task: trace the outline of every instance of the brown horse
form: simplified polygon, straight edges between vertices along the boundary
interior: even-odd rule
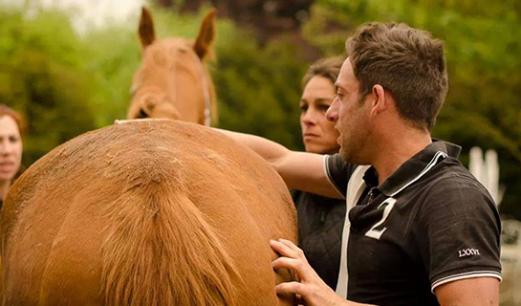
[[[2,212],[1,227],[3,305],[290,305],[291,301],[279,300],[273,287],[284,278],[272,270],[271,262],[275,257],[268,244],[268,239],[282,237],[296,238],[295,214],[290,197],[283,181],[267,163],[247,148],[204,126],[172,120],[145,119],[128,121],[84,134],[56,148],[32,165],[11,188]],[[198,114],[180,106],[179,92],[185,89],[174,84],[178,79],[165,74],[157,87],[147,82],[154,77],[145,61],[136,78],[137,89],[129,117],[142,112],[150,116],[174,115],[181,119],[197,121],[204,117],[204,99],[197,100]],[[211,82],[202,80],[201,66],[194,65],[170,71],[179,73],[188,67],[201,67],[191,71],[193,96],[205,97],[201,89]],[[179,54],[167,43],[169,52],[144,50],[144,58],[164,55],[165,64],[176,62],[168,57]],[[175,94],[167,94],[162,91],[166,83],[177,89]],[[194,57],[186,55],[201,49],[195,48],[179,52],[187,57],[183,64]],[[150,100],[139,90],[143,88],[154,89]],[[203,23],[200,31],[204,37],[210,14]],[[137,101],[154,101],[141,104]]]
[[[139,26],[139,33],[143,52],[142,65],[134,76],[131,92],[133,97],[127,117],[131,119],[144,118],[169,118],[209,125],[211,119],[216,119],[217,113],[214,87],[204,62],[207,58],[211,57],[211,48],[213,44],[215,35],[215,12],[211,11],[204,19],[201,25],[200,30],[195,42],[181,38],[169,38],[160,40],[156,40],[153,22],[150,14],[147,10],[143,9]]]

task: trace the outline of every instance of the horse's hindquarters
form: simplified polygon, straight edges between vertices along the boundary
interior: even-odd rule
[[[99,305],[99,280],[101,272],[101,257],[99,251],[102,239],[99,229],[102,225],[99,221],[99,214],[88,203],[84,196],[89,196],[89,192],[78,191],[78,195],[69,200],[68,207],[61,207],[64,199],[46,189],[37,188],[32,200],[24,203],[26,206],[18,215],[2,256],[5,256],[6,270],[4,275],[5,285],[5,305]]]
[[[258,157],[217,133],[191,124],[163,121],[148,121],[109,127],[82,136],[54,150],[26,171],[14,187],[6,206],[11,213],[3,222],[5,247],[3,251],[7,265],[4,275],[8,304],[43,305],[109,305],[128,304],[159,305],[278,305],[274,289],[276,279],[270,264],[274,256],[267,240],[282,237],[295,239],[296,226],[292,204],[282,179]]]

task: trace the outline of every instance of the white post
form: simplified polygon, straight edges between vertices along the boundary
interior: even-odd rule
[[[477,147],[472,147],[470,151],[469,169],[471,173],[475,176],[475,178],[483,184],[483,156],[481,148]]]
[[[487,176],[486,177],[487,180],[485,185],[493,198],[497,205],[501,202],[499,191],[499,168],[498,159],[496,151],[492,150],[487,150],[485,157],[485,163]]]
[[[485,154],[485,159],[483,159],[483,154],[481,148],[477,147],[473,147],[470,151],[469,171],[477,178],[480,183],[482,183],[489,192],[498,207],[502,199],[502,191],[499,187],[499,167],[497,154],[495,150],[487,150]]]

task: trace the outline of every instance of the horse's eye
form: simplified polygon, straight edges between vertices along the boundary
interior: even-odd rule
[[[185,48],[177,48],[177,52],[178,50],[179,52],[184,54],[187,53],[188,50]]]

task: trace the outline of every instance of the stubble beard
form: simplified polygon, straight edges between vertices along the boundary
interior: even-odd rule
[[[364,153],[371,134],[371,132],[363,129],[364,128],[359,128],[356,133],[351,133],[350,135],[342,134],[342,145],[339,152],[340,152],[341,156],[347,163],[359,165],[364,165],[369,163],[366,154]]]
[[[339,152],[344,161],[348,163],[355,163],[354,160],[354,150],[356,150],[355,146],[353,142],[353,138],[343,134],[342,137],[342,145]]]
[[[341,157],[348,163],[352,164],[361,165],[369,164],[368,157],[364,152],[371,136],[372,132],[369,128],[367,118],[363,117],[361,118],[358,116],[366,116],[362,108],[364,107],[363,100],[366,97],[364,96],[359,99],[358,104],[359,109],[356,110],[356,113],[351,116],[351,121],[345,125],[345,133],[341,133],[342,144],[340,150]],[[358,121],[354,119],[358,117]]]

